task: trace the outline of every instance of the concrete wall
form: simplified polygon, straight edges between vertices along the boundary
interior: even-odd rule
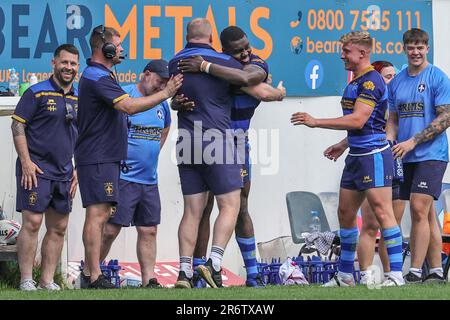
[[[324,158],[322,152],[328,146],[345,137],[345,132],[297,127],[292,127],[289,120],[292,113],[301,110],[306,111],[317,117],[336,117],[342,114],[339,103],[341,97],[328,97],[310,98],[294,97],[275,103],[262,103],[255,115],[252,126],[258,134],[258,142],[253,141],[253,176],[249,207],[253,218],[257,241],[266,241],[282,235],[290,235],[290,230],[285,201],[285,194],[290,191],[299,190],[306,190],[314,192],[329,191],[337,191],[343,164],[343,158],[335,163]],[[158,236],[158,261],[178,261],[178,247],[177,230],[182,214],[183,204],[177,168],[174,163],[173,154],[176,135],[175,130],[171,130],[170,137],[161,155],[159,171],[162,206],[162,218]],[[20,215],[14,212],[15,204],[15,183],[14,172],[15,154],[11,138],[9,117],[0,117],[0,143],[1,157],[0,175],[1,179],[0,190],[0,200],[5,199],[4,207],[10,218],[20,221]],[[448,32],[450,28],[450,1],[442,0],[433,0],[434,48],[434,63],[450,75],[450,68]],[[85,213],[81,206],[81,200],[77,194],[68,232],[68,260],[78,260],[83,258],[84,251],[81,239]],[[113,246],[110,257],[125,261],[137,261],[135,251],[136,231],[130,228],[121,233]],[[244,274],[238,248],[233,238],[225,254],[224,266],[237,273]],[[264,138],[273,139],[269,146],[273,149],[265,150]],[[450,183],[450,172],[446,173],[445,181]],[[173,128],[176,128],[176,115],[173,114]],[[215,210],[212,221],[217,216]],[[301,78],[298,83],[304,83]]]

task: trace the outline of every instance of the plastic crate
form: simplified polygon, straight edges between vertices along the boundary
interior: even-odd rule
[[[122,268],[119,264],[118,260],[116,259],[111,259],[108,263],[107,265],[105,261],[104,261],[100,263],[100,269],[102,273],[116,288],[120,288],[120,277],[119,272]],[[81,272],[82,271],[84,270],[84,262],[82,259],[79,267]]]
[[[336,272],[338,272],[339,260],[327,261],[329,260],[322,260],[316,256],[309,257],[306,259],[300,256],[292,259],[299,267],[310,284],[323,284],[329,282]],[[274,285],[278,285],[282,284],[279,275],[279,269],[282,264],[279,260],[273,258],[271,263],[266,263],[262,262],[258,263],[258,270],[261,277],[266,284]],[[356,282],[359,283],[360,279],[360,274],[359,270],[355,270],[353,274]]]

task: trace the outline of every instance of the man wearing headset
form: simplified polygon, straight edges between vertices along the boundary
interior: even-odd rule
[[[118,183],[120,172],[120,162],[127,158],[127,123],[125,114],[130,115],[151,109],[174,95],[182,83],[182,76],[176,76],[171,78],[164,89],[150,96],[132,98],[122,89],[110,68],[121,62],[123,50],[120,35],[115,29],[100,25],[93,30],[90,39],[92,55],[87,61],[87,67],[80,78],[79,89],[79,112],[78,116],[79,134],[75,149],[75,159],[79,177],[80,191],[83,205],[86,209],[86,217],[83,232],[83,241],[85,248],[85,259],[84,280],[90,280],[89,288],[108,289],[115,287],[101,273],[99,264],[102,233],[104,226],[118,202]]]
[[[11,127],[15,146],[18,156],[16,167],[17,195],[16,200],[16,210],[22,213],[22,226],[17,240],[19,265],[21,277],[19,289],[23,291],[35,291],[37,283],[32,278],[32,271],[37,248],[39,231],[45,214],[46,233],[41,246],[42,270],[39,282],[39,288],[49,290],[61,290],[53,280],[54,273],[63,247],[64,237],[72,207],[72,200],[75,195],[77,184],[76,172],[73,168],[72,160],[77,133],[76,121],[77,99],[77,90],[72,85],[79,69],[79,52],[76,47],[70,44],[63,44],[55,50],[52,62],[53,74],[48,80],[37,83],[24,92],[15,110]]]

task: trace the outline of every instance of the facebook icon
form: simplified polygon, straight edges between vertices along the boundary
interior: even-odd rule
[[[305,79],[307,86],[313,90],[314,90],[320,87],[321,83],[322,84],[324,72],[322,64],[317,60],[311,60],[307,65],[305,71]]]

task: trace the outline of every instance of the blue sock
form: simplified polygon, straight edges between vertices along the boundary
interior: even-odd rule
[[[358,228],[354,228],[350,229],[340,229],[341,254],[339,264],[339,271],[346,273],[353,273],[356,250],[358,239]]]
[[[204,265],[206,263],[206,259],[205,257],[201,258],[195,258],[194,256],[193,261],[193,266],[194,270],[200,265]]]
[[[399,226],[396,226],[391,228],[386,229],[382,229],[382,233],[389,257],[390,267],[391,272],[402,271],[403,262],[402,249],[402,239],[401,232]]]
[[[250,238],[242,238],[235,236],[240,249],[244,261],[245,269],[246,267],[247,278],[256,278],[258,274],[256,254],[256,245],[254,237]]]

